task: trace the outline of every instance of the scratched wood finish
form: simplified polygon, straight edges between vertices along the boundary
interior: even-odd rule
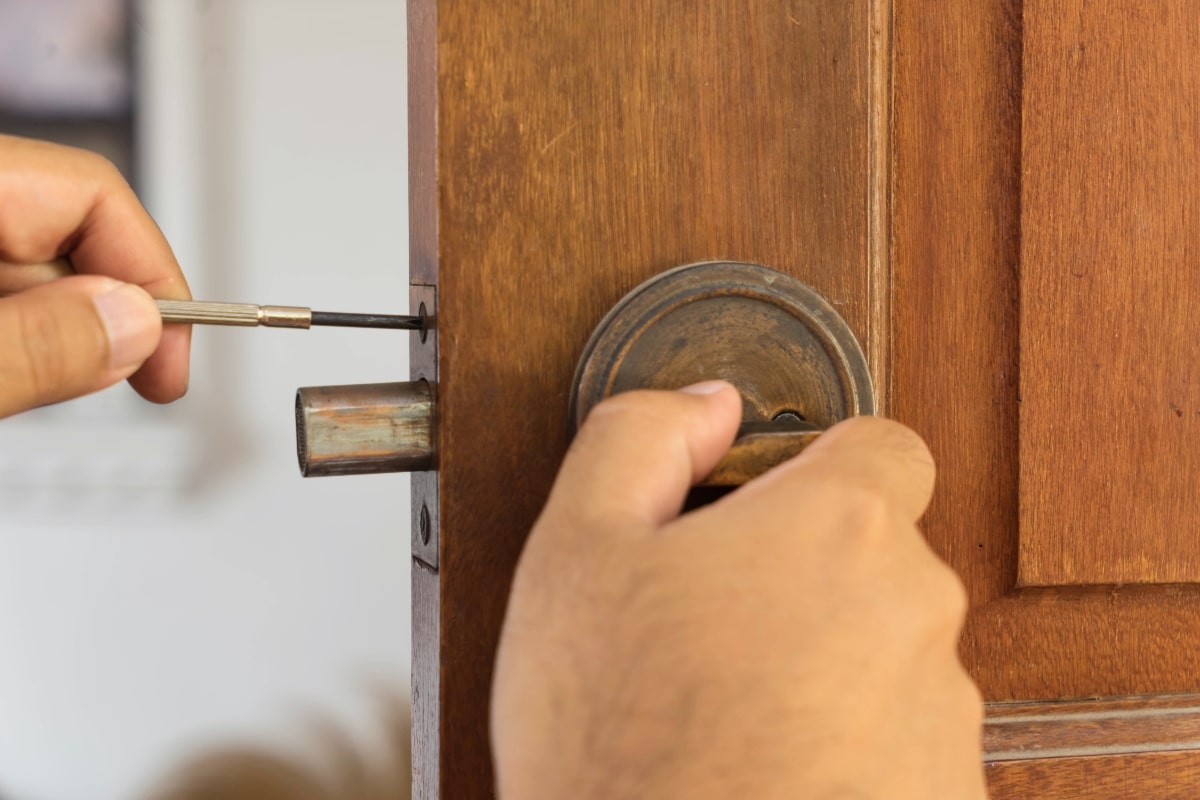
[[[1134,753],[1149,750],[1167,751],[1200,750],[1200,694],[1079,701],[993,704],[988,710],[984,725],[983,744],[984,760],[989,762]]]
[[[1127,215],[1116,198],[1093,197],[1093,191],[1121,191],[1107,180],[1145,162],[1162,169],[1161,142],[1150,142],[1147,154],[1133,135],[1166,118],[1188,131],[1195,121],[1194,99],[1177,100],[1176,88],[1194,86],[1194,54],[1178,31],[1162,35],[1161,18],[1132,12],[1133,5],[1009,0],[953,4],[932,0],[895,2],[893,43],[891,409],[926,437],[939,463],[939,487],[923,527],[932,545],[962,576],[972,603],[961,650],[966,666],[990,701],[1032,701],[1142,694],[1133,705],[1152,709],[1163,694],[1200,692],[1200,590],[1189,567],[1170,567],[1168,555],[1187,565],[1200,556],[1200,541],[1155,527],[1109,528],[1086,505],[1108,501],[1095,487],[1106,466],[1084,458],[1101,436],[1125,443],[1142,428],[1140,411],[1112,430],[1082,431],[1065,418],[1079,410],[1064,404],[1032,426],[1021,401],[1033,394],[1056,399],[1067,376],[1034,360],[1051,357],[1049,341],[1031,345],[1023,336],[1049,332],[1055,309],[1088,310],[1092,327],[1070,332],[1055,359],[1089,353],[1104,336],[1132,341],[1129,352],[1146,345],[1164,314],[1142,315],[1124,308],[1109,323],[1070,271],[1045,295],[1046,270],[1070,262],[1073,253],[1046,250],[1050,214],[1065,243],[1121,245],[1125,265],[1136,248],[1149,248],[1154,256],[1126,268],[1151,271],[1136,279],[1187,294],[1200,284],[1194,267],[1164,262],[1172,247],[1155,233],[1173,225],[1183,234],[1179,180],[1194,180],[1194,163],[1159,186],[1175,188],[1157,195],[1143,188],[1133,192],[1138,214],[1165,218],[1148,224],[1146,241],[1136,226],[1099,231],[1101,214]],[[994,798],[1084,798],[1192,796],[1200,761],[1196,752],[1172,752],[1122,753],[1122,743],[1135,733],[1124,723],[1024,731],[1068,752],[1091,747],[1102,755],[1004,761],[987,768]],[[1163,390],[1166,368],[1161,361],[1092,374],[1090,362],[1071,373],[1079,398],[1150,397]],[[1074,552],[1078,570],[1065,572],[1042,518],[1036,540],[1020,502],[1047,476],[1030,469],[1060,458],[1053,503],[1059,543]],[[1062,31],[1081,25],[1110,41],[1085,53],[1107,63],[1088,66],[1089,87],[1063,85],[1075,52]],[[1124,141],[1115,153],[1090,141],[1084,121],[1093,112]],[[1114,576],[1108,565],[1138,551],[1152,557],[1127,575],[1139,585],[1103,585]],[[1175,3],[1147,4],[1195,34],[1200,8]],[[1152,474],[1160,456],[1133,444],[1122,456]],[[1157,526],[1174,519],[1193,533],[1196,519],[1160,507],[1149,515]],[[1172,414],[1152,420],[1156,443],[1180,418]],[[1136,305],[1120,288],[1105,287],[1102,302]],[[1127,109],[1176,104],[1139,120],[1125,117]],[[1027,586],[1034,557],[1045,565],[1040,588]],[[1123,494],[1134,505],[1162,500],[1157,487],[1145,495]],[[1022,111],[1040,128],[1023,144]],[[1051,108],[1064,113],[1051,129],[1039,114]],[[1039,188],[1035,204],[1022,205],[1030,196],[1025,181]],[[1182,462],[1195,475],[1196,455],[1186,454]],[[1141,70],[1167,69],[1163,82]],[[1073,98],[1106,98],[1096,108]],[[1065,425],[1087,440],[1061,437]],[[1119,465],[1113,475],[1130,477],[1133,468]],[[1059,153],[1077,170],[1066,177]],[[1152,307],[1167,296],[1154,287]],[[1030,175],[1043,167],[1059,178]],[[1154,93],[1154,98],[1128,96],[1134,90]],[[1164,455],[1181,455],[1168,443]]]
[[[985,766],[991,800],[1048,800],[1059,798],[1074,800],[1133,798],[1140,800],[1194,800],[1200,781],[1200,751],[1167,751],[1098,756],[999,762]]]
[[[985,722],[983,739],[985,768],[992,800],[1018,800],[1060,798],[1138,798],[1142,800],[1163,800],[1195,797],[1200,780],[1200,695],[1070,702],[1002,704],[990,708]]]
[[[884,195],[870,156],[886,131],[878,123],[880,70],[872,71],[873,42],[887,27],[879,5],[859,0],[755,0],[751,2],[651,0],[510,0],[488,3],[410,0],[413,230],[412,281],[438,287],[440,570],[414,566],[414,796],[464,799],[492,796],[486,713],[494,653],[513,567],[568,442],[567,405],[573,370],[589,334],[608,309],[642,280],[677,265],[713,258],[757,262],[795,276],[830,298],[871,354],[883,351],[886,330],[879,324],[887,297],[873,292],[887,266],[879,218]]]
[[[1021,287],[1021,535],[1019,581],[1024,585],[1193,582],[1200,579],[1200,313],[1200,6],[1192,0],[1121,0],[1090,6],[1083,0],[1036,0],[1025,7]]]

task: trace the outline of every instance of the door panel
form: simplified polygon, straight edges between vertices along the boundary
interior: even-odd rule
[[[1191,0],[1129,0],[1089,6],[1081,0],[1038,0],[1025,4],[1021,236],[1021,460],[1019,585],[1038,586],[1196,582],[1200,577],[1200,490],[1200,158],[1200,8]]]
[[[1196,35],[1200,14],[1181,0],[1153,4],[1153,15],[1131,0],[1101,8],[1071,0],[893,1],[549,0],[410,0],[412,277],[422,297],[437,298],[435,335],[414,344],[413,367],[438,383],[438,471],[414,477],[414,514],[425,504],[432,540],[414,566],[414,749],[416,797],[490,797],[487,707],[492,661],[513,567],[568,442],[567,400],[576,359],[595,324],[631,287],[669,267],[709,258],[759,262],[808,282],[833,302],[863,343],[886,411],[922,432],[939,460],[939,488],[924,525],[930,543],[963,577],[972,605],[963,641],[963,660],[991,703],[985,740],[996,797],[1112,797],[1142,786],[1146,798],[1169,797],[1171,783],[1200,771],[1194,699],[1165,696],[1200,691],[1200,544],[1193,543],[1200,401],[1187,351],[1197,329],[1187,312],[1200,298],[1195,219]]]
[[[931,543],[964,578],[972,604],[962,644],[962,658],[991,704],[985,739],[995,797],[1176,797],[1200,764],[1193,721],[1164,696],[1200,689],[1200,599],[1191,569],[1200,548],[1184,531],[1194,530],[1196,455],[1183,452],[1188,430],[1173,412],[1120,427],[1107,403],[1123,408],[1189,396],[1174,380],[1192,381],[1190,367],[1172,371],[1185,346],[1162,341],[1162,334],[1196,337],[1176,297],[1200,287],[1194,244],[1179,208],[1195,208],[1193,166],[1169,168],[1171,152],[1186,159],[1194,124],[1194,80],[1178,27],[1196,31],[1200,10],[1181,3],[1152,4],[1157,13],[1145,16],[1131,4],[1087,4],[1042,0],[954,4],[911,0],[894,4],[893,179],[892,413],[925,435],[939,463],[939,487],[923,526]],[[1012,746],[1003,742],[1013,703],[1047,723]],[[1139,695],[1113,715],[1110,702],[1054,700]],[[1172,490],[1138,491],[1165,471]],[[1110,527],[1105,520],[1117,498],[1129,505]],[[1088,73],[1082,74],[1076,41],[1083,31]],[[1120,726],[1131,714],[1146,725],[1133,730]],[[1092,271],[1089,279],[1070,274],[1082,262]],[[1118,341],[1118,353],[1105,352],[1104,342]]]
[[[881,378],[886,268],[878,213],[886,187],[872,161],[872,143],[884,130],[872,53],[875,6],[859,2],[647,2],[640,0],[461,2],[410,0],[414,283],[437,285],[438,473],[415,478],[414,510],[437,495],[438,570],[414,564],[414,751],[417,797],[489,797],[491,784],[486,715],[493,657],[512,571],[525,536],[536,518],[568,442],[568,400],[574,369],[588,336],[610,307],[641,281],[676,265],[728,257],[760,263],[802,279],[828,297],[868,349],[874,344],[876,377]],[[426,348],[416,343],[412,362],[429,358]]]
[[[1147,59],[1160,23],[1118,26],[1113,5],[1068,10],[1055,0],[979,4],[952,13],[921,3],[897,4],[895,91],[893,412],[928,437],[939,463],[939,490],[924,526],[932,543],[963,575],[974,605],[964,641],[964,659],[990,700],[1027,700],[1194,691],[1200,678],[1197,625],[1197,585],[1163,581],[1183,577],[1200,548],[1177,530],[1195,530],[1197,457],[1171,446],[1151,451],[1136,443],[1147,426],[1160,441],[1162,426],[1184,423],[1173,413],[1119,427],[1098,398],[1151,398],[1175,383],[1170,367],[1186,345],[1160,345],[1159,321],[1175,331],[1190,323],[1183,313],[1165,319],[1166,297],[1200,289],[1195,267],[1173,239],[1196,239],[1178,213],[1196,190],[1182,185],[1195,167],[1179,167],[1159,195],[1140,188],[1146,226],[1171,226],[1173,236],[1149,235],[1143,241],[1111,220],[1129,213],[1113,180],[1147,182],[1170,171],[1155,142],[1174,143],[1178,131],[1194,124],[1190,111],[1157,111],[1158,136],[1140,116],[1098,96],[1155,93],[1161,107],[1196,79]],[[1070,64],[1078,49],[1061,41],[1063,18],[1129,43],[1087,48],[1087,58],[1101,61],[1086,99]],[[1104,508],[1120,497],[1149,522],[1107,529]],[[1179,277],[1158,284],[1140,275],[1146,293],[1134,296],[1122,274],[1185,275],[1192,287],[1181,293]],[[1168,27],[1200,23],[1200,9],[1178,3]],[[1100,351],[1112,324],[1120,324],[1121,362]],[[1174,484],[1174,497],[1136,489],[1164,472]],[[1089,134],[1099,117],[1120,144],[1098,145]],[[1075,278],[1076,256],[1114,280]],[[1117,63],[1142,65],[1155,74],[1137,85]],[[1089,350],[1112,366],[1097,374]],[[1120,573],[1113,570],[1124,554],[1136,554]],[[1162,160],[1155,173],[1137,166]],[[1111,442],[1129,443],[1119,458]],[[1126,354],[1142,349],[1142,364]]]

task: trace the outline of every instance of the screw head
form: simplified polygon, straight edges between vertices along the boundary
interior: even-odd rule
[[[429,545],[431,538],[431,523],[430,514],[427,505],[423,504],[419,516],[418,527],[418,531],[421,543],[426,546]]]

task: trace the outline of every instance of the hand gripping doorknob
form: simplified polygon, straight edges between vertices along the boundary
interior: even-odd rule
[[[743,399],[743,424],[733,445],[703,484],[722,487],[741,485],[800,452],[830,426],[850,416],[875,414],[876,401],[866,360],[848,324],[819,293],[794,278],[759,265],[736,262],[704,262],[685,266],[657,275],[632,290],[602,319],[585,348],[576,372],[569,413],[572,424],[578,428],[594,405],[607,396],[632,389],[674,389],[706,380],[723,379],[738,387]]]

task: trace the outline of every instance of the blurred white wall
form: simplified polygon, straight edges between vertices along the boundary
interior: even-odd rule
[[[294,744],[314,716],[327,715],[361,734],[371,730],[374,687],[407,687],[410,640],[408,481],[403,475],[301,480],[295,462],[292,402],[297,386],[395,380],[407,375],[407,333],[347,330],[290,331],[204,328],[196,331],[192,391],[170,410],[132,403],[118,426],[93,413],[86,425],[45,420],[0,422],[0,553],[0,797],[37,800],[106,800],[131,797],[180,759],[231,739]],[[198,298],[309,305],[330,310],[404,312],[408,303],[404,0],[142,0],[137,11],[143,72],[143,188],[147,203],[174,244]]]

